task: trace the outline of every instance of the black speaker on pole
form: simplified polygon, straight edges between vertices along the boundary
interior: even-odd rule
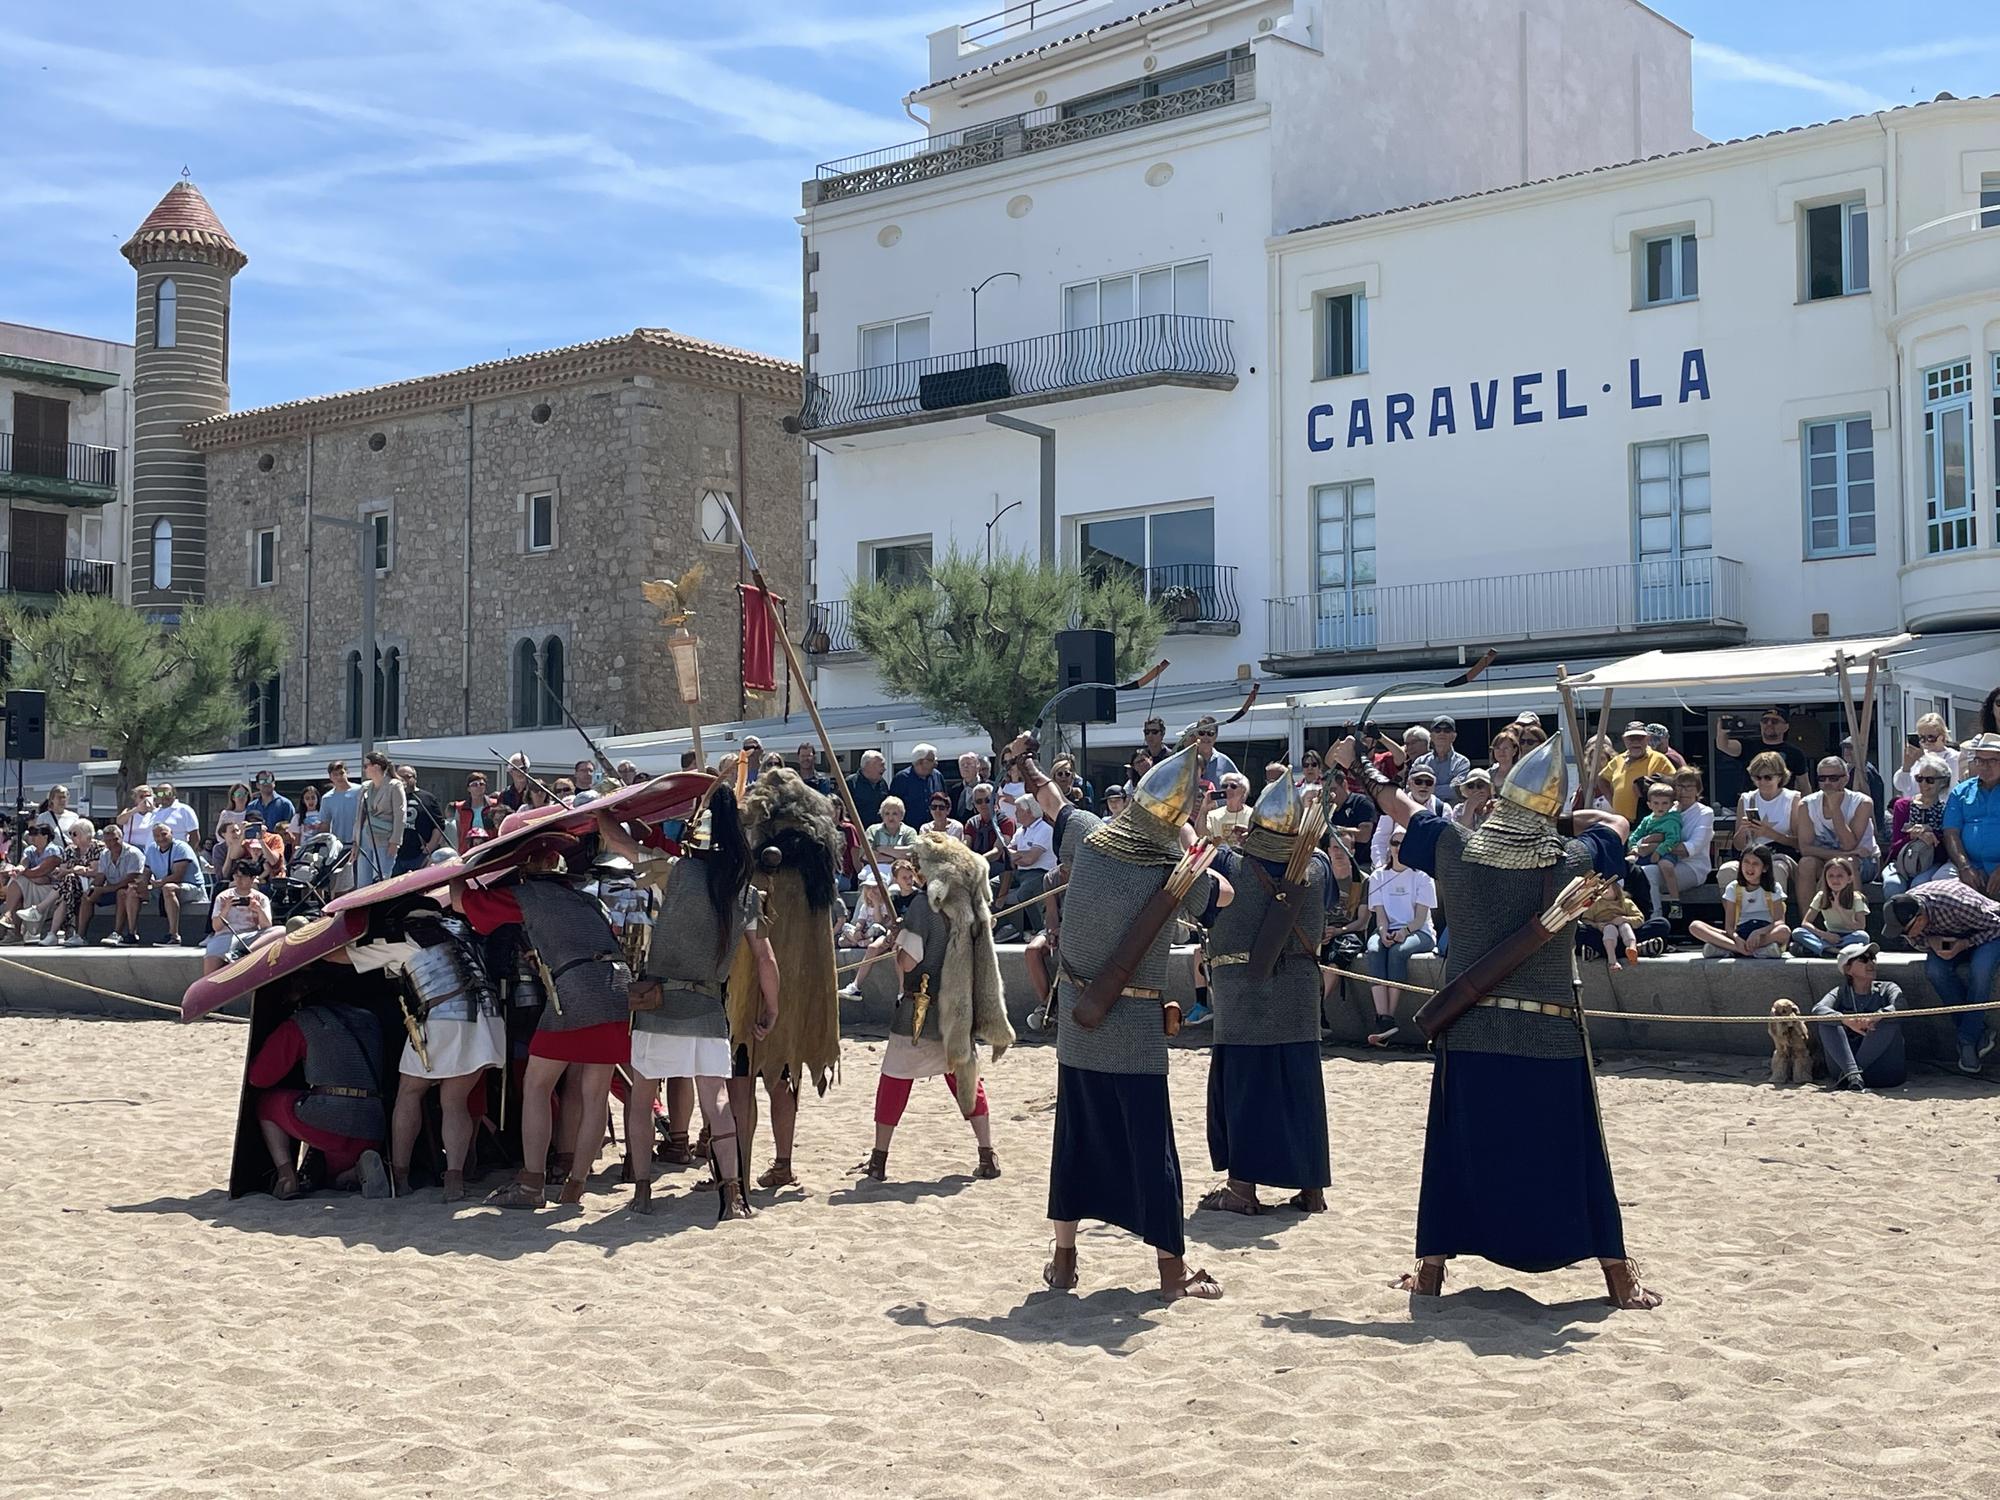
[[[1058,687],[1062,690],[1081,683],[1099,683],[1107,685],[1095,691],[1079,692],[1063,701],[1056,716],[1063,723],[1112,723],[1117,719],[1116,694],[1110,685],[1115,679],[1115,641],[1112,632],[1100,630],[1068,630],[1057,632],[1054,639],[1058,660]]]
[[[42,690],[7,690],[5,697],[5,757],[10,760],[42,760],[46,753],[46,695]]]

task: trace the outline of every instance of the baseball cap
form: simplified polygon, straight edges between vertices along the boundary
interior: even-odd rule
[[[1449,732],[1456,732],[1456,726],[1455,721],[1451,716],[1440,714],[1432,720],[1429,727],[1434,731],[1442,730]]]
[[[1871,942],[1862,946],[1842,951],[1839,955],[1838,961],[1840,969],[1844,972],[1854,962],[1865,959],[1870,961],[1877,960],[1881,951],[1878,944]]]
[[[1622,732],[1620,737],[1630,737],[1636,735],[1649,738],[1650,732],[1649,728],[1644,722],[1635,720],[1628,723]]]

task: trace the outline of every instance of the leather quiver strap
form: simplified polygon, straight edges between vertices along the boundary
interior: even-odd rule
[[[1249,951],[1247,962],[1249,977],[1254,981],[1268,980],[1284,954],[1288,941],[1296,930],[1301,898],[1309,893],[1311,887],[1305,882],[1280,881],[1273,882],[1259,869],[1251,866],[1271,891],[1271,900],[1263,912]],[[1316,957],[1316,949],[1305,948],[1308,955]]]
[[[1556,935],[1547,929],[1538,918],[1555,900],[1555,868],[1544,870],[1542,899],[1536,916],[1501,943],[1493,947],[1422,1003],[1412,1019],[1427,1040],[1434,1040],[1483,999]]]
[[[1130,982],[1132,975],[1145,957],[1159,933],[1178,908],[1180,902],[1164,886],[1149,898],[1122,935],[1110,958],[1098,974],[1083,984],[1083,999],[1072,1013],[1087,1028],[1101,1024]]]

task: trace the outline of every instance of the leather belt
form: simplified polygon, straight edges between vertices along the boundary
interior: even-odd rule
[[[1577,1017],[1577,1007],[1541,1002],[1521,1000],[1505,997],[1486,997],[1475,1002],[1476,1007],[1493,1008],[1572,1019]]]
[[[306,1092],[311,1095],[345,1098],[374,1099],[379,1096],[375,1090],[360,1089],[341,1086],[322,1085],[309,1087]]]
[[[1118,993],[1122,997],[1151,1000],[1160,1000],[1163,996],[1163,991],[1159,989],[1134,986],[1128,986]],[[1073,987],[1080,991],[1084,990],[1087,984],[1064,967],[1058,971],[1062,978],[1067,979]]]

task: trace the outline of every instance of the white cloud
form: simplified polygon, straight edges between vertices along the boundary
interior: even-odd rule
[[[1695,40],[1691,50],[1699,73],[1720,81],[1764,84],[1808,93],[1821,97],[1844,109],[1861,112],[1894,108],[1894,102],[1858,85],[1834,78],[1818,76],[1783,62],[1755,57],[1712,43]]]

